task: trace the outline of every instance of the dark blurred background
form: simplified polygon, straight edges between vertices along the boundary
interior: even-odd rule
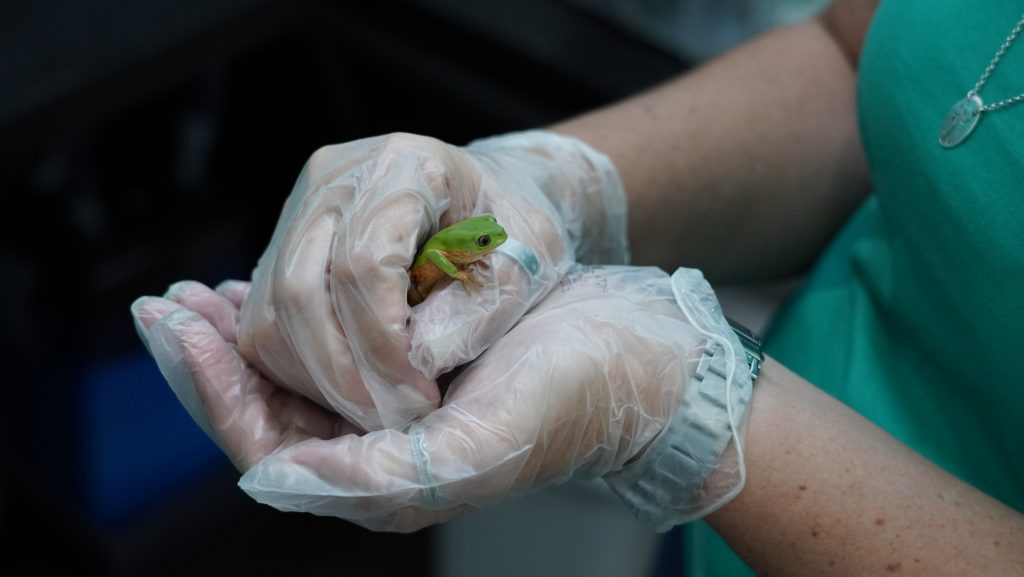
[[[414,0],[381,2],[236,0],[6,2],[0,3],[0,345],[4,361],[2,492],[0,502],[4,550],[0,571],[9,576],[72,568],[77,575],[431,575],[436,530],[407,535],[373,534],[341,520],[281,513],[253,502],[235,486],[238,476],[177,403],[134,333],[128,305],[139,295],[160,294],[175,280],[194,279],[213,285],[226,278],[247,278],[271,233],[279,210],[307,156],[321,145],[394,131],[425,133],[458,144],[486,134],[536,127],[623,97],[686,69],[687,61],[589,9],[559,0]]]

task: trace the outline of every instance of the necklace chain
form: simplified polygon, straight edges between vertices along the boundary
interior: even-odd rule
[[[954,103],[945,116],[939,135],[939,144],[946,148],[953,148],[957,146],[973,133],[983,113],[996,110],[1024,101],[1024,93],[990,104],[985,105],[978,93],[984,86],[1008,50],[1024,29],[1024,16],[1022,16],[995,54],[984,70],[974,87],[969,91],[965,97]]]
[[[969,92],[967,98],[975,97],[987,81],[989,77],[995,69],[999,62],[1024,28],[1024,17],[1023,15],[1014,28],[994,56],[984,71],[976,84]],[[986,104],[981,107],[981,111],[990,111],[998,109],[1020,102],[1024,99],[1024,92],[1013,97],[1009,98],[990,104]]]

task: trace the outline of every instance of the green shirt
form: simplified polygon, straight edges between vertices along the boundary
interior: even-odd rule
[[[1020,2],[959,0],[887,0],[879,6],[861,56],[858,89],[860,125],[873,185],[873,193],[835,238],[798,291],[782,309],[767,338],[767,352],[811,382],[829,392],[944,469],[1021,512],[1024,505],[1024,102],[983,114],[975,132],[957,148],[945,149],[937,141],[946,111],[972,88],[1021,15]],[[753,575],[705,525],[687,527],[689,575]],[[995,102],[1024,93],[1024,38],[1010,48],[979,93],[984,102]]]

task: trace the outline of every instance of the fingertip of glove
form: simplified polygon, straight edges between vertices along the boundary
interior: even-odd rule
[[[214,327],[199,314],[184,307],[179,307],[161,317],[147,329],[143,336],[147,347],[160,363],[160,357],[167,357],[176,362],[184,358],[201,359],[216,347],[216,341],[220,336]]]
[[[165,298],[175,301],[179,301],[184,294],[191,290],[193,290],[197,287],[205,286],[197,281],[189,280],[183,280],[171,284],[167,289],[164,295]]]
[[[190,312],[170,301],[157,297],[144,296],[137,299],[131,305],[135,328],[144,346],[160,367],[163,373],[166,367],[172,366],[181,355],[179,346],[173,344],[179,340],[176,329],[169,323],[174,319]],[[172,381],[168,376],[168,382]]]
[[[214,330],[207,320],[200,314],[187,308],[180,308],[170,312],[161,319],[161,323],[167,325],[167,327],[182,339],[194,333],[194,329],[204,330],[208,327],[212,330]]]
[[[250,282],[240,280],[228,279],[220,283],[214,288],[215,292],[226,298],[236,305],[240,307],[248,295],[251,288]]]
[[[244,290],[249,283],[245,281],[233,279],[226,279],[217,285],[214,290],[219,293],[227,291]]]
[[[245,492],[261,502],[267,502],[261,496],[271,486],[280,485],[280,479],[286,472],[287,466],[283,464],[277,456],[272,453],[252,463],[248,463],[243,474],[239,479],[238,486]]]
[[[131,305],[130,309],[137,328],[141,336],[148,331],[150,327],[173,310],[166,301],[157,297],[149,296],[138,297]]]
[[[155,333],[165,334],[168,330],[180,337],[184,337],[186,332],[195,326],[197,322],[206,323],[202,316],[167,299],[156,297],[141,297],[131,305],[137,331],[142,339],[147,342],[153,338]]]
[[[133,318],[133,323],[137,334],[147,349],[149,349],[148,328],[156,321],[156,317],[150,313],[148,306],[153,300],[153,298],[144,296],[136,299],[131,305],[130,308]]]
[[[134,300],[130,306],[130,310],[133,316],[138,320],[146,314],[148,310],[148,306],[154,299],[154,297],[148,296],[142,296]]]

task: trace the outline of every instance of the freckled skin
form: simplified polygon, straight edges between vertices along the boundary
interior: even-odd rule
[[[446,276],[462,281],[465,291],[470,292],[470,283],[482,288],[480,281],[466,268],[475,263],[485,264],[479,261],[507,240],[507,233],[491,215],[482,215],[463,220],[439,231],[426,242],[417,255],[409,272],[411,284],[406,297],[410,305],[414,306],[424,301],[437,283]]]

